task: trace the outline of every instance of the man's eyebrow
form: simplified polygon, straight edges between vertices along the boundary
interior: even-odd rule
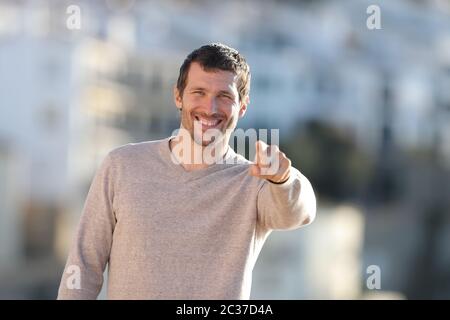
[[[221,90],[217,93],[221,94],[225,94],[230,95],[234,97],[235,95],[233,91],[229,90]],[[204,87],[196,86],[188,89],[190,90],[188,91],[199,91],[197,90],[203,91],[207,91]]]
[[[198,90],[206,91],[206,89],[202,87],[193,87],[189,89],[189,91],[193,91]]]
[[[228,90],[220,90],[219,93],[222,94],[227,94],[233,96],[234,96],[234,93],[232,91]]]

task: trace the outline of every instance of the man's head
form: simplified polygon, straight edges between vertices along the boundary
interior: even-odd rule
[[[238,119],[244,116],[249,101],[250,75],[249,67],[244,58],[236,50],[222,44],[211,44],[200,47],[189,54],[181,66],[177,84],[174,90],[175,104],[181,111],[181,127],[187,130],[195,142],[204,146],[212,142],[203,138],[203,134],[210,129],[215,129],[220,131],[228,141],[229,137],[236,126]],[[194,123],[199,130],[194,133]]]

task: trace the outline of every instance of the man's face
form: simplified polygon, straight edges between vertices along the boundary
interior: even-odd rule
[[[190,133],[192,140],[196,143],[203,146],[209,145],[212,141],[204,137],[205,132],[210,129],[215,129],[221,132],[228,143],[231,133],[235,128],[239,118],[244,116],[248,102],[248,98],[245,102],[240,101],[237,86],[237,75],[229,71],[217,70],[206,72],[199,63],[193,62],[190,66],[184,91],[181,97],[176,87],[174,91],[175,101],[177,107],[182,108],[181,121],[181,126]]]

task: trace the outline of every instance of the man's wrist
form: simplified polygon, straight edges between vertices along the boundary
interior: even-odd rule
[[[286,183],[290,178],[290,176],[288,176],[288,178],[282,181],[278,182],[273,181],[269,179],[267,179],[269,182],[274,184],[278,184],[278,185]]]

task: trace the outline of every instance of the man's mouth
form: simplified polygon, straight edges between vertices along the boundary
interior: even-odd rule
[[[222,119],[218,119],[208,118],[198,116],[194,116],[194,119],[199,122],[201,123],[203,129],[207,129],[214,128],[218,126],[222,123],[223,120]]]

